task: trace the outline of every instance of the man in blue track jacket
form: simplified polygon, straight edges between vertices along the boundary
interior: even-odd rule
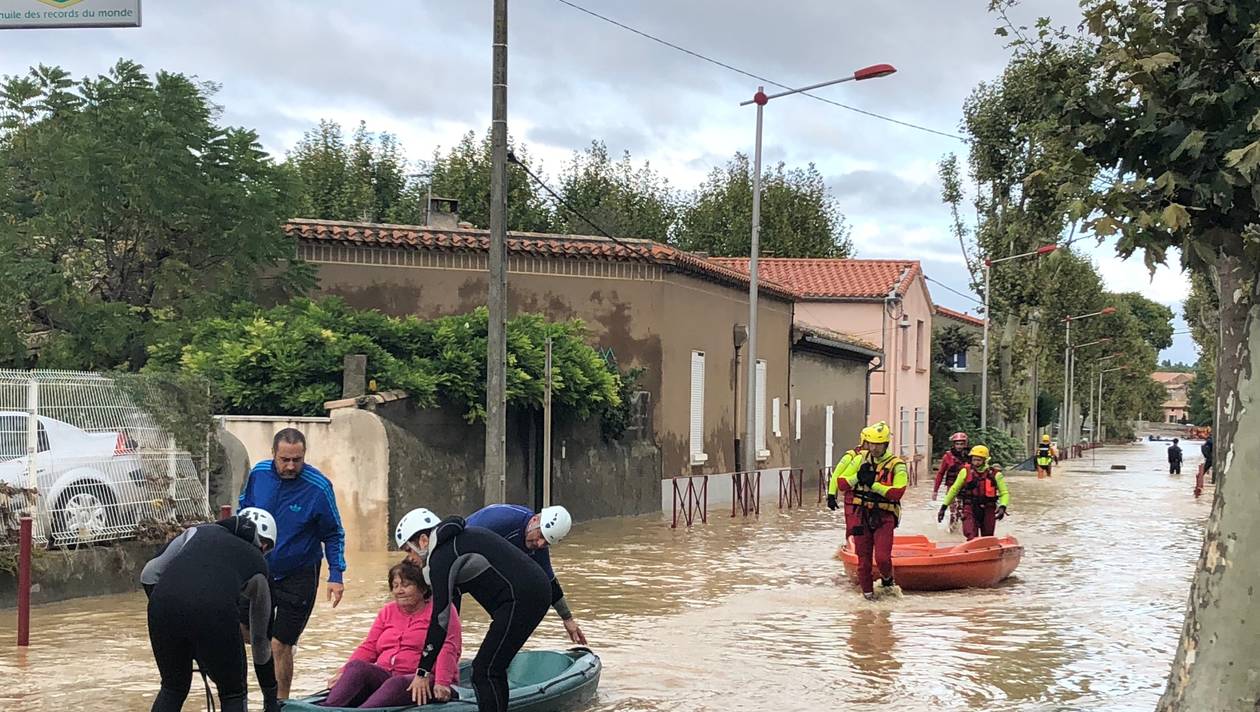
[[[279,699],[287,699],[292,681],[294,648],[310,617],[318,591],[321,563],[325,557],[329,565],[327,596],[335,609],[345,592],[343,584],[345,536],[331,483],[320,471],[305,462],[306,444],[303,433],[287,427],[277,433],[273,441],[273,459],[259,462],[251,470],[239,499],[239,508],[258,507],[272,513],[276,520],[280,539],[267,556],[271,579],[271,598],[275,611],[270,625]]]

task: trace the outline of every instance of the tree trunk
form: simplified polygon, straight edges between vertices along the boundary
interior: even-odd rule
[[[1197,571],[1193,579],[1182,636],[1159,711],[1222,710],[1260,710],[1260,579],[1260,440],[1254,436],[1260,429],[1260,374],[1254,369],[1253,354],[1260,353],[1260,302],[1257,298],[1256,270],[1240,258],[1219,257],[1215,269],[1221,300],[1217,380],[1219,418],[1215,434],[1216,490]]]

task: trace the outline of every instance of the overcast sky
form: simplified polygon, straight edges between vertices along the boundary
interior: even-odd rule
[[[427,158],[435,146],[449,146],[469,129],[482,133],[490,120],[491,0],[214,0],[147,0],[142,29],[6,31],[0,44],[0,74],[16,74],[37,63],[59,64],[77,75],[101,73],[121,57],[220,83],[225,122],[257,129],[266,148],[281,157],[320,117],[397,134],[413,158]],[[1008,55],[984,0],[906,0],[868,4],[848,0],[573,0],[577,4],[677,45],[793,87],[843,76],[864,65],[886,62],[899,68],[892,77],[824,89],[818,93],[838,102],[957,135],[961,104],[976,83],[999,76]],[[556,172],[574,150],[603,139],[615,155],[626,149],[663,172],[677,187],[690,188],[736,151],[752,152],[754,112],[738,105],[755,91],[757,82],[643,38],[553,0],[510,1],[509,128],[547,172]],[[766,108],[764,154],[767,162],[817,163],[851,224],[858,257],[919,258],[930,278],[967,293],[965,269],[939,196],[936,162],[947,152],[966,153],[960,141],[890,123],[798,95],[773,102]],[[1174,255],[1152,280],[1139,256],[1121,262],[1110,246],[1083,243],[1111,290],[1138,291],[1175,308],[1177,331],[1185,331],[1179,307],[1189,288]],[[1026,4],[1064,24],[1078,24],[1077,0],[1038,0]],[[932,284],[933,299],[943,306],[974,312],[975,301]],[[1186,333],[1162,357],[1192,363],[1195,346]]]

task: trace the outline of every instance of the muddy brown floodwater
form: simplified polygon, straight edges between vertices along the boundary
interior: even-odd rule
[[[870,604],[839,578],[843,567],[832,557],[840,538],[840,517],[818,505],[780,513],[771,501],[758,519],[731,519],[717,511],[708,524],[673,531],[659,515],[582,523],[553,555],[570,602],[605,667],[595,711],[885,709],[890,703],[902,710],[1151,710],[1162,691],[1178,637],[1211,497],[1192,498],[1193,475],[1167,476],[1163,443],[1096,450],[1096,457],[1065,464],[1050,481],[1013,474],[1011,515],[998,530],[1018,537],[1027,550],[1016,575],[997,589],[921,594]],[[0,611],[0,709],[10,712],[45,710],[148,710],[159,683],[147,641],[144,595],[139,593],[69,601],[33,611],[33,646],[23,653],[15,650],[15,612]],[[295,694],[315,691],[344,662],[388,597],[383,575],[398,553],[370,552],[350,555],[345,601],[335,611],[321,600],[298,649]],[[928,482],[911,490],[900,532],[952,538],[937,528]],[[475,604],[465,606],[465,658],[474,654],[486,621]],[[551,613],[529,647],[563,647],[567,644],[559,620]],[[184,710],[205,709],[198,680]],[[1191,474],[1199,463],[1197,443],[1189,446],[1184,470]]]

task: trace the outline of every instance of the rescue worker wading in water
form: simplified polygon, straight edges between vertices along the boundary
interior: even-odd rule
[[[836,465],[829,479],[827,500],[827,504],[830,510],[835,511],[840,505],[836,498],[839,493],[841,479],[853,461],[859,458],[865,452],[867,444],[866,437],[871,428],[867,427],[861,430],[859,445],[847,451]],[[847,537],[850,529],[855,525],[851,518],[852,491],[845,491],[843,499],[845,522],[845,536]]]
[[[840,488],[852,495],[846,522],[859,560],[858,569],[859,584],[867,601],[876,599],[872,568],[872,559],[880,571],[880,594],[901,596],[901,588],[895,584],[892,560],[894,533],[900,519],[900,501],[908,485],[908,473],[905,463],[889,451],[892,433],[885,422],[879,422],[864,431],[863,439],[866,443],[866,452],[852,459],[840,480]]]
[[[1043,434],[1037,450],[1036,461],[1036,467],[1038,478],[1041,479],[1051,477],[1051,472],[1054,461],[1054,455],[1049,434]]]
[[[947,492],[952,486],[959,472],[967,465],[968,457],[968,435],[964,432],[957,432],[950,438],[953,447],[944,454],[934,482],[932,498],[935,502],[943,483]],[[950,509],[949,528],[951,532],[955,530],[958,523],[961,519],[961,512],[957,502]]]
[[[963,502],[963,531],[967,541],[981,536],[994,536],[995,522],[1004,519],[1009,501],[1009,493],[1004,476],[998,467],[989,464],[990,453],[985,445],[977,445],[971,449],[971,463],[960,472],[959,476],[947,494],[938,513],[938,522],[944,518],[948,505],[957,498]]]

